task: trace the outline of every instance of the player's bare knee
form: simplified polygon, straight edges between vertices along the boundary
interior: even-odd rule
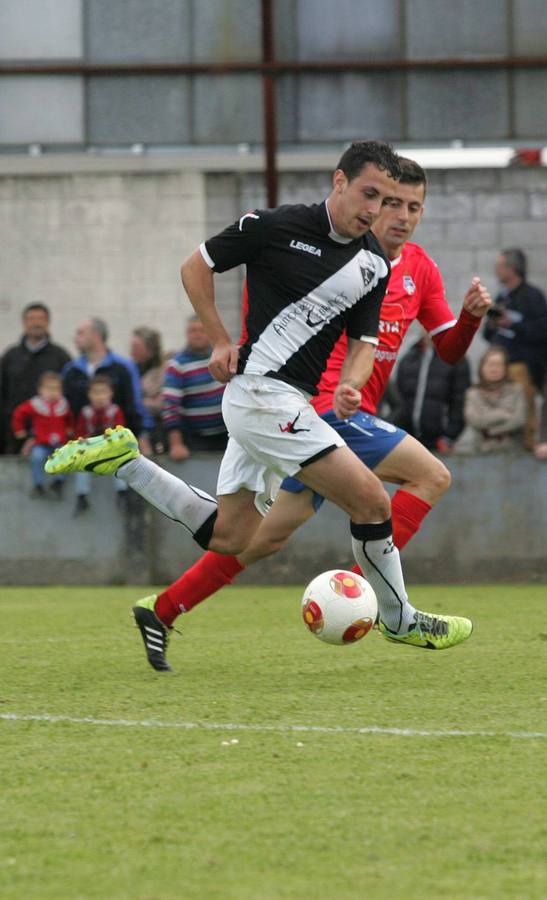
[[[220,554],[236,556],[242,554],[245,549],[246,544],[244,539],[242,537],[225,535],[221,535],[217,536],[216,533],[211,539],[207,548],[209,550]]]
[[[234,555],[239,555],[244,551],[250,540],[250,535],[244,530],[237,530],[232,524],[227,526],[217,519],[214,531],[207,549],[221,554]]]
[[[435,500],[439,499],[449,488],[451,484],[451,474],[447,467],[441,461],[437,459],[428,474],[428,485],[433,495]]]
[[[390,517],[391,511],[390,499],[388,494],[379,481],[376,486],[355,497],[350,514],[352,521],[362,523],[386,521]]]

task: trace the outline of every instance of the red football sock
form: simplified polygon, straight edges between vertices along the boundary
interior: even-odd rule
[[[418,496],[404,490],[398,490],[391,500],[394,545],[401,551],[419,529],[423,520],[433,507]]]
[[[225,585],[231,583],[233,579],[244,567],[240,564],[235,556],[230,556],[208,551],[200,559],[177,580],[158,596],[155,606],[156,615],[165,624],[170,626],[180,613],[188,611]]]

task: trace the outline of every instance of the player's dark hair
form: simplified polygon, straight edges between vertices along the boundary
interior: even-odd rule
[[[349,181],[357,177],[367,164],[372,164],[377,168],[388,173],[391,177],[398,180],[401,174],[401,169],[399,163],[399,158],[390,144],[382,141],[369,140],[353,142],[343,154],[338,164],[337,169],[341,170]]]
[[[424,197],[427,190],[427,177],[423,168],[416,162],[408,158],[400,156],[399,158],[399,162],[401,170],[400,183],[413,185],[417,186],[422,185],[424,186]]]
[[[22,312],[22,317],[24,318],[28,312],[35,310],[40,310],[44,312],[49,320],[50,316],[50,312],[48,307],[44,303],[40,302],[31,302],[25,306]]]
[[[505,260],[506,265],[511,267],[515,271],[517,275],[523,279],[526,279],[527,267],[527,259],[525,254],[520,248],[509,248],[511,249],[502,250],[501,253]]]
[[[88,390],[92,387],[96,385],[105,385],[112,389],[112,381],[108,375],[99,373],[91,377],[88,383]]]
[[[40,374],[37,384],[38,388],[42,386],[44,382],[51,381],[55,381],[60,384],[62,381],[60,374],[51,370],[46,370]]]

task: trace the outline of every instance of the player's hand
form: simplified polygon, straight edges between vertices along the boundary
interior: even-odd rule
[[[485,316],[488,310],[492,307],[493,303],[492,299],[486,287],[481,283],[480,278],[474,277],[463,301],[463,308],[476,317],[481,318]]]
[[[535,456],[539,460],[547,460],[547,443],[540,443],[535,446],[534,451]]]
[[[208,367],[211,374],[216,380],[223,384],[228,382],[237,373],[238,357],[239,350],[238,346],[228,343],[222,343],[214,346]]]
[[[350,417],[359,409],[361,401],[361,392],[346,382],[342,382],[336,387],[333,397],[333,408],[337,418],[342,419]]]

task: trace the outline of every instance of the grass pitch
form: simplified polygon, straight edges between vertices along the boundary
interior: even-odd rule
[[[307,633],[300,619],[300,588],[230,588],[179,621],[184,635],[174,637],[169,656],[177,672],[159,676],[146,664],[138,630],[130,628],[129,607],[144,591],[132,588],[2,588],[1,758],[0,894],[1,898],[127,898],[131,900],[361,900],[423,898],[540,898],[547,896],[546,855],[547,690],[545,680],[545,586],[413,587],[413,603],[427,610],[471,615],[476,631],[467,644],[441,653],[388,644],[376,631],[358,644],[343,648],[326,646]]]

